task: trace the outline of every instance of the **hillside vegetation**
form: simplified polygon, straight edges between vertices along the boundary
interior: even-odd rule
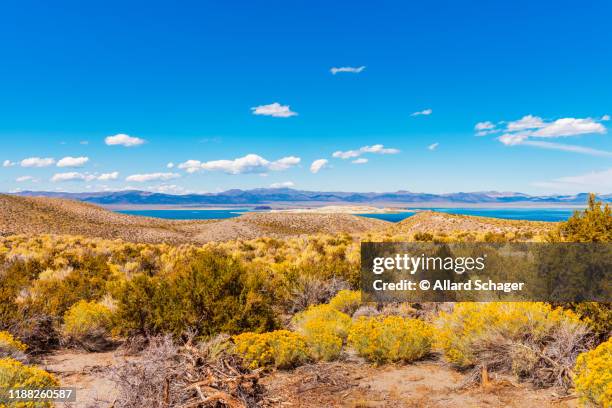
[[[537,387],[557,387],[558,392],[571,392],[574,384],[582,399],[607,407],[611,402],[612,363],[606,341],[610,336],[610,304],[556,304],[534,302],[433,304],[429,303],[361,304],[358,290],[360,274],[360,243],[366,240],[460,242],[479,240],[500,241],[609,241],[612,216],[609,209],[592,200],[587,209],[561,225],[422,213],[397,225],[348,215],[257,213],[219,222],[184,223],[193,230],[180,229],[181,223],[117,215],[92,206],[58,200],[27,199],[14,202],[3,200],[3,233],[26,227],[30,221],[37,229],[61,231],[84,228],[82,235],[32,233],[0,237],[0,363],[0,376],[22,376],[24,381],[45,374],[28,371],[33,358],[65,345],[98,352],[119,343],[128,344],[141,354],[116,366],[114,373],[118,395],[114,407],[155,406],[163,395],[167,406],[262,406],[266,395],[259,380],[274,370],[298,370],[300,366],[313,370],[313,378],[326,378],[317,372],[328,364],[413,364],[422,359],[446,361],[446,370],[459,369],[469,385],[478,382],[486,386],[505,377]],[[127,233],[150,221],[153,231],[172,231],[197,243],[151,243],[99,238],[100,230]],[[104,225],[103,216],[115,217],[113,226]],[[58,226],[53,224],[67,216],[74,217]],[[296,406],[321,406],[299,402]],[[86,226],[72,226],[81,219]],[[187,384],[201,384],[197,391]]]
[[[20,234],[46,234],[79,235],[108,239],[120,239],[133,242],[160,243],[199,243],[240,239],[251,239],[264,236],[279,237],[319,233],[362,233],[368,231],[378,231],[389,225],[387,222],[344,214],[309,214],[251,213],[235,218],[223,220],[168,220],[119,214],[91,204],[55,198],[10,196],[0,194],[0,235],[6,236]]]

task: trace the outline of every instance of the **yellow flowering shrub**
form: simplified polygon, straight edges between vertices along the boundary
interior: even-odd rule
[[[587,331],[586,326],[575,313],[559,308],[553,309],[549,304],[533,302],[511,302],[469,303],[457,303],[451,313],[441,313],[437,321],[436,346],[443,351],[446,360],[460,367],[469,367],[480,363],[480,355],[487,353],[492,349],[498,348],[500,353],[504,350],[502,346],[519,344],[540,345],[557,337],[557,333],[576,333],[577,338]],[[513,353],[510,348],[508,357],[514,369],[521,365],[521,353]]]
[[[344,340],[347,336],[351,323],[351,318],[347,315],[326,304],[309,307],[306,311],[301,312],[295,315],[292,320],[292,324],[296,327],[297,331],[303,334],[307,337],[312,334],[323,331],[329,332]]]
[[[64,315],[64,324],[62,328],[62,334],[65,340],[70,343],[76,343],[90,348],[95,342],[104,342],[105,338],[109,335],[112,328],[113,317],[110,309],[106,306],[96,302],[89,302],[81,300],[70,308]]]
[[[350,316],[352,316],[359,307],[361,303],[361,294],[359,291],[345,290],[341,290],[330,300],[329,305],[333,308],[337,310]]]
[[[245,360],[249,367],[253,369],[261,367],[290,368],[300,365],[308,360],[308,352],[306,342],[302,335],[286,330],[271,331],[273,332],[259,333],[246,332],[233,337],[235,348],[235,352]]]
[[[307,342],[311,357],[316,360],[332,361],[338,358],[342,350],[343,343],[347,336],[352,322],[349,316],[337,310],[328,304],[312,306],[305,311],[295,315],[292,322],[298,332],[303,335]]]
[[[602,407],[607,408],[612,407],[612,338],[603,343],[593,350],[580,354],[577,359],[575,369],[575,388],[580,397],[582,403],[586,403],[596,404]]]
[[[26,388],[30,389],[58,387],[59,383],[57,379],[49,373],[41,369],[34,367],[25,365],[11,358],[2,358],[0,361],[0,389],[17,388]],[[10,407],[25,408],[40,408],[53,406],[53,402],[22,402],[24,403],[11,404]],[[10,406],[0,403],[0,408],[5,408]]]
[[[389,316],[384,318],[376,317],[359,317],[353,324],[348,337],[348,344],[356,350],[359,355],[370,361],[379,363],[403,361],[408,362],[420,359],[430,353],[433,341],[434,328],[430,324],[420,320],[400,317],[401,316]]]
[[[4,331],[0,331],[0,358],[10,356],[17,354],[21,354],[27,350],[27,346],[18,340],[13,337],[9,332]]]

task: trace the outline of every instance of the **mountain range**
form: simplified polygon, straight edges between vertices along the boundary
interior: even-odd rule
[[[573,195],[556,195],[538,196],[521,193],[488,191],[484,192],[463,192],[443,194],[419,193],[401,191],[384,193],[338,192],[323,192],[298,190],[287,188],[260,188],[249,190],[233,189],[218,193],[192,194],[177,195],[134,190],[107,192],[83,192],[79,193],[36,191],[25,191],[13,194],[24,196],[38,196],[69,199],[107,206],[145,205],[188,206],[238,205],[255,205],[259,206],[272,205],[329,205],[333,204],[410,205],[502,205],[582,205],[587,202],[588,193],[581,193]],[[612,202],[612,194],[597,196],[601,201]]]

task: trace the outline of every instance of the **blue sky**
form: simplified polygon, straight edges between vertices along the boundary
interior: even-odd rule
[[[50,2],[4,1],[0,11],[0,191],[35,190],[87,191],[132,188],[179,193],[276,186],[309,190],[446,192],[494,190],[546,194],[585,191],[612,192],[612,147],[609,116],[612,112],[612,32],[609,28],[612,3],[603,0],[579,4],[573,1],[396,1],[356,2],[352,1],[184,2]]]

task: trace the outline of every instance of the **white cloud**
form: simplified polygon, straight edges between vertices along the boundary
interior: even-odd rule
[[[184,170],[189,173],[194,173],[201,170],[202,169],[201,164],[202,166],[202,162],[198,160],[186,160],[188,161],[179,164],[177,168]]]
[[[64,173],[57,173],[52,176],[51,181],[54,182],[79,181],[91,181],[96,179],[96,176],[88,173],[70,172]]]
[[[323,159],[318,159],[314,161],[313,161],[310,167],[310,171],[315,174],[319,172],[322,169],[327,167],[328,161],[329,160]]]
[[[544,121],[539,117],[531,115],[527,115],[518,120],[508,122],[507,127],[507,131],[518,131],[522,130],[531,129],[541,128],[545,126]]]
[[[523,132],[516,132],[518,133],[510,134],[512,133],[502,135],[498,139],[501,143],[508,146],[517,145],[522,143],[529,137],[529,133]]]
[[[433,113],[432,109],[428,108],[421,111],[414,112],[410,115],[413,116],[427,116],[432,114]]]
[[[20,164],[21,164],[22,167],[47,167],[52,165],[55,164],[55,159],[51,158],[30,157],[32,158],[27,158],[22,160]]]
[[[599,119],[602,121],[609,121],[610,119],[610,115],[606,114],[604,115]]]
[[[175,167],[175,164],[173,162],[169,162],[166,166],[167,168],[171,169]]]
[[[3,163],[3,167],[11,167],[15,165],[16,163],[9,160],[4,160]]]
[[[295,186],[295,184],[291,181],[285,181],[287,182],[282,182],[274,183],[270,185],[270,188],[290,188]]]
[[[392,148],[386,148],[381,144],[375,144],[377,145],[364,146],[356,150],[341,151],[337,151],[332,154],[332,157],[337,158],[346,159],[355,158],[360,156],[366,153],[383,154],[396,154],[400,152],[398,149]]]
[[[495,124],[494,124],[490,121],[485,121],[483,122],[479,122],[474,126],[475,130],[479,131],[486,130],[490,130],[495,128]]]
[[[103,181],[117,180],[119,176],[119,172],[115,171],[116,172],[106,173],[100,174],[97,178],[98,180]]]
[[[137,137],[133,137],[125,134],[117,134],[117,135],[105,137],[105,141],[106,145],[112,146],[119,145],[127,147],[131,147],[141,145],[145,143],[145,140]]]
[[[434,143],[428,146],[428,149],[431,151],[436,150],[439,145],[439,143],[437,142],[435,143]]]
[[[275,171],[280,171],[288,169],[299,164],[301,160],[299,157],[292,156],[288,156],[280,159],[269,164],[269,169]]]
[[[565,151],[598,156],[610,156],[610,152],[575,145],[555,143],[540,140],[564,137],[570,137],[589,134],[605,134],[607,130],[603,124],[596,120],[591,118],[562,118],[548,122],[537,116],[531,115],[527,115],[518,120],[508,122],[503,134],[497,138],[502,144],[509,146],[524,145],[541,148]],[[476,125],[475,130],[482,129],[476,133],[479,137],[487,134],[496,132],[499,130],[487,128],[491,122],[482,122]]]
[[[54,182],[81,181],[87,181],[87,182],[95,180],[106,181],[116,180],[119,176],[119,172],[104,173],[100,174],[94,173],[95,174],[84,172],[86,173],[78,172],[67,172],[63,173],[57,173],[52,176],[51,181]]]
[[[606,129],[602,124],[597,122],[590,118],[581,119],[571,118],[562,118],[551,123],[547,123],[539,129],[533,132],[533,137],[549,137],[551,138],[573,136],[585,134],[596,134],[594,133],[602,134],[606,133]]]
[[[581,175],[562,177],[549,181],[532,183],[534,186],[559,191],[576,193],[580,192],[593,191],[603,193],[608,193],[612,188],[612,168],[600,171],[595,171]]]
[[[161,181],[165,181],[178,178],[181,176],[176,173],[163,173],[157,172],[159,173],[155,173],[135,174],[131,175],[126,178],[126,181],[131,182],[140,182]]]
[[[603,157],[612,157],[612,152],[595,149],[581,146],[564,144],[542,141],[533,141],[529,140],[522,143],[522,144],[546,149],[558,150],[577,153]]]
[[[61,159],[57,162],[57,167],[81,167],[86,164],[89,160],[89,159],[90,158],[81,156],[82,157],[72,157],[68,156]]]
[[[364,164],[368,163],[368,159],[366,158],[359,158],[352,161],[353,164]]]
[[[85,140],[79,142],[81,143],[79,144],[84,145],[88,145],[89,143],[89,141]]]
[[[486,121],[482,122],[478,122],[474,127],[474,128],[476,132],[476,136],[485,136],[491,134],[498,133],[502,131],[501,129],[497,129],[495,124],[490,121]]]
[[[267,105],[262,105],[250,108],[254,115],[261,115],[266,116],[279,117],[284,118],[299,115],[291,110],[289,105],[281,105],[277,102]]]
[[[358,66],[360,67],[332,67],[330,71],[334,76],[338,73],[361,73],[367,67],[363,66]]]
[[[267,171],[280,171],[288,169],[299,164],[301,160],[299,157],[291,156],[284,157],[275,161],[269,161],[259,155],[253,154],[231,160],[218,160],[203,162],[196,160],[189,160],[178,165],[178,169],[182,169],[190,173],[194,173],[201,170],[214,171],[221,171],[228,174],[263,173]]]
[[[25,182],[30,181],[35,182],[36,180],[33,176],[29,176],[29,175],[27,176],[22,176],[17,178],[16,181],[19,182]]]
[[[337,151],[332,154],[332,157],[337,158],[346,159],[358,157],[362,154],[364,153],[359,150],[351,150],[347,151]]]

